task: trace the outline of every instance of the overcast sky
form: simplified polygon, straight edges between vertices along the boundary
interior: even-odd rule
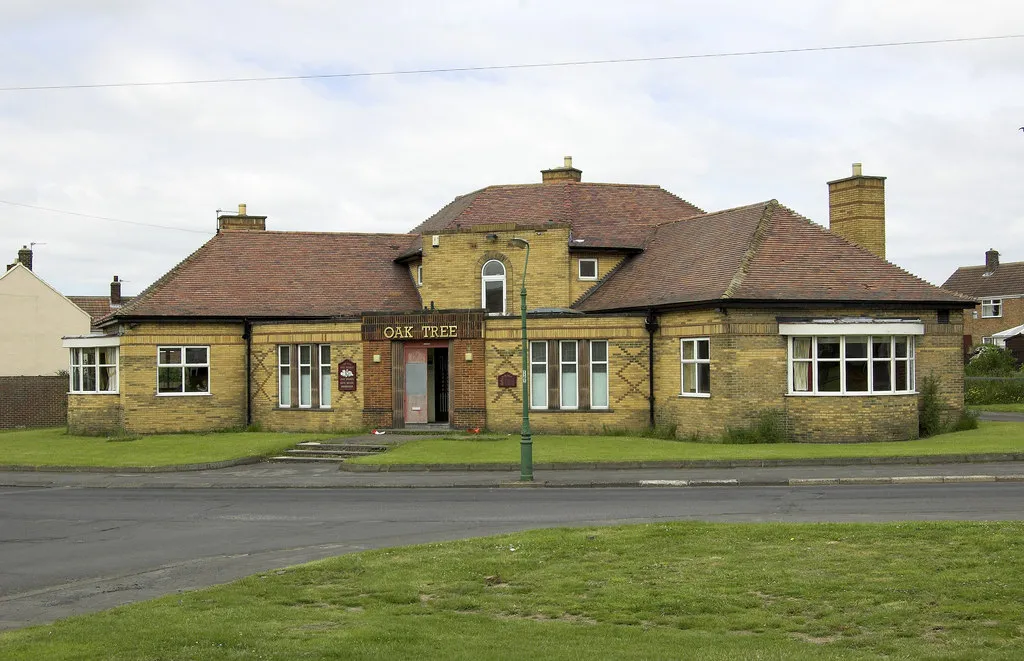
[[[213,236],[217,209],[234,209],[242,201],[273,230],[406,232],[460,194],[491,184],[540,182],[539,170],[559,166],[571,154],[585,181],[657,184],[709,211],[774,199],[827,226],[827,180],[849,176],[852,161],[863,162],[865,174],[886,176],[888,260],[938,284],[959,265],[980,264],[988,247],[1001,251],[1003,261],[1024,261],[1024,45],[1024,38],[983,42],[499,71],[194,85],[0,92],[0,258],[11,263],[21,245],[35,242],[35,272],[66,295],[104,294],[114,273],[125,279],[124,294],[136,294]],[[586,0],[427,2],[270,1],[4,0],[0,8],[0,87],[286,76],[683,55],[1018,34],[1024,34],[1024,3],[1014,0],[736,0],[660,2]],[[148,227],[33,209],[9,202],[175,228]]]

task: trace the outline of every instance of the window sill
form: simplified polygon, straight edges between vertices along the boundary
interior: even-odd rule
[[[278,406],[273,409],[279,411],[309,412],[330,412],[334,410],[333,408],[322,407],[318,408],[306,407],[288,407]]]
[[[899,396],[915,396],[919,394],[917,391],[901,391],[897,392],[864,392],[848,393],[826,392],[811,393],[809,392],[791,392],[786,394],[787,397],[876,397]]]
[[[155,395],[158,397],[181,397],[210,396],[213,394],[209,392],[183,393],[185,392],[177,393],[159,393],[159,392]]]
[[[68,391],[67,395],[117,395],[120,393],[117,391]]]
[[[707,399],[711,397],[711,393],[680,393],[677,397],[681,399],[695,398],[700,399]]]
[[[536,414],[557,414],[580,413],[586,414],[595,413],[599,414],[608,413],[614,413],[615,409],[605,408],[601,408],[581,409],[577,408],[573,409],[548,409],[530,409],[531,415]]]

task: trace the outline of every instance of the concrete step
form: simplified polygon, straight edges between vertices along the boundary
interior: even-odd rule
[[[377,454],[381,452],[355,449],[290,449],[284,453],[289,456],[316,456],[320,455],[324,456],[345,457],[365,456]]]
[[[380,443],[339,443],[319,442],[313,441],[311,442],[304,442],[297,444],[296,448],[315,450],[315,449],[338,450],[344,450],[348,449],[381,452],[390,448],[394,444]]]

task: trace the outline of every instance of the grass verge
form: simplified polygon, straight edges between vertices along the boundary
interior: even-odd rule
[[[842,444],[785,443],[742,445],[700,443],[619,436],[553,436],[535,435],[533,439],[534,462],[623,462],[628,461],[794,459],[906,456],[1019,452],[1024,452],[1024,423],[1000,422],[981,422],[978,429],[901,442]],[[519,436],[510,436],[494,439],[427,439],[407,442],[383,454],[355,459],[351,463],[379,465],[452,463],[459,464],[517,463],[520,457]]]
[[[14,660],[135,659],[642,659],[665,658],[738,659],[1019,659],[1024,640],[1024,585],[1018,571],[1024,560],[1024,522],[868,524],[720,524],[680,523],[581,529],[558,529],[355,554],[253,576],[225,586],[181,594],[42,626],[0,634],[0,658]]]
[[[172,434],[144,436],[134,440],[88,436],[69,436],[64,428],[8,431],[0,432],[0,464],[44,467],[48,466],[119,467],[152,467],[213,462],[257,456],[271,456],[291,447],[303,440],[316,440],[333,437],[338,434],[305,434],[258,432],[228,432],[201,434]]]

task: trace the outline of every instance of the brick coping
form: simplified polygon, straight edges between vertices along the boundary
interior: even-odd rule
[[[44,466],[22,465],[8,465],[0,464],[0,471],[23,472],[56,472],[67,473],[71,472],[86,473],[158,473],[187,472],[209,470],[259,463],[267,460],[266,456],[254,456],[211,462],[157,466],[133,466],[113,467],[91,466]]]

